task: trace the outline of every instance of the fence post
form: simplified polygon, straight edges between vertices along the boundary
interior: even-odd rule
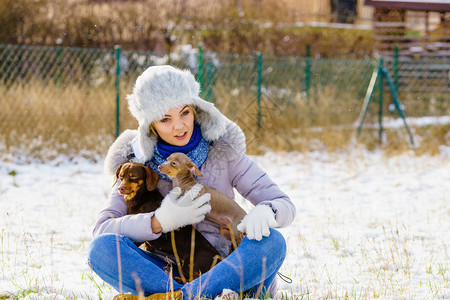
[[[60,86],[62,76],[61,73],[61,69],[62,53],[62,49],[61,44],[62,42],[59,38],[56,42],[57,44],[56,51],[57,67],[56,82],[57,86]]]
[[[257,105],[258,109],[257,116],[257,124],[258,130],[261,129],[261,97],[262,77],[262,53],[259,53],[257,57]]]
[[[212,62],[208,62],[207,65],[207,83],[206,87],[207,87],[206,99],[209,103],[211,101],[213,85],[214,85],[213,67],[213,63]]]
[[[116,61],[116,70],[115,79],[116,99],[116,138],[119,136],[120,132],[120,72],[120,63],[121,49],[120,45],[116,45],[115,47]]]
[[[398,92],[398,73],[399,63],[398,44],[394,45],[393,68],[393,79],[395,88]]]
[[[203,49],[203,47],[201,43],[199,43],[198,48],[198,68],[197,77],[200,84],[200,93],[203,93],[204,91],[204,84],[203,80],[204,68]]]
[[[384,83],[383,76],[380,76],[379,79],[379,133],[380,143],[382,143],[382,135],[383,127],[382,123],[383,113],[383,85]],[[384,66],[384,61],[383,57],[381,57],[379,63],[379,69],[380,71],[383,70]]]
[[[306,46],[305,65],[305,87],[304,91],[306,94],[306,98],[307,102],[309,101],[309,97],[311,84],[311,61],[310,44],[307,44]]]

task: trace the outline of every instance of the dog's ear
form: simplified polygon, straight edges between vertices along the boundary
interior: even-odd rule
[[[159,179],[159,178],[158,174],[146,166],[144,166],[146,173],[146,186],[149,191],[155,190],[157,186]]]
[[[201,177],[203,177],[203,175],[196,165],[194,163],[190,162],[188,163],[188,167],[190,171],[190,172],[196,176]]]
[[[115,178],[114,176],[114,181],[112,186],[114,186],[116,183],[119,177],[120,172],[123,164],[119,165],[119,166],[116,171]]]

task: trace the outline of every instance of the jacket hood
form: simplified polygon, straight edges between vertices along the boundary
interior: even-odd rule
[[[200,125],[203,137],[206,141],[211,142],[216,140],[226,132],[226,123],[225,118],[213,104],[204,100],[199,97],[200,85],[189,70],[183,70],[170,66],[165,66],[152,66],[145,70],[137,79],[132,94],[127,96],[129,110],[139,123],[137,139],[138,152],[142,154],[145,162],[149,160],[153,157],[154,148],[157,142],[157,138],[150,130],[150,125],[155,121],[162,119],[168,110],[186,105],[193,105],[197,111],[197,118],[196,122]]]

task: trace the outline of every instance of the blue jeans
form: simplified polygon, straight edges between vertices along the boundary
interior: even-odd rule
[[[209,271],[192,281],[184,285],[173,281],[173,289],[183,291],[183,300],[192,299],[198,296],[213,298],[221,293],[224,288],[239,292],[243,292],[252,295],[262,286],[262,293],[266,292],[274,279],[286,256],[286,244],[282,234],[271,228],[271,233],[269,237],[265,237],[260,241],[251,240],[244,238],[238,248],[222,261]],[[93,271],[101,278],[120,292],[138,295],[138,290],[143,290],[145,295],[170,291],[171,281],[167,272],[167,263],[156,256],[139,248],[129,239],[123,236],[114,234],[103,234],[93,239],[90,244],[88,252],[89,263]],[[176,276],[176,266],[173,266],[174,276]]]

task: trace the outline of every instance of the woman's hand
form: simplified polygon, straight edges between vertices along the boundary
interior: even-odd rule
[[[188,191],[184,195],[180,197],[181,191],[179,187],[174,188],[163,200],[160,207],[155,212],[155,216],[161,227],[163,233],[169,232],[178,228],[188,225],[195,224],[201,221],[205,218],[205,215],[211,211],[211,206],[209,203],[211,196],[208,192],[198,197],[200,190],[204,187],[200,184],[196,184]]]
[[[279,225],[275,219],[275,214],[272,210],[268,205],[261,204],[256,206],[252,209],[248,213],[237,227],[238,230],[247,234],[247,239],[255,239],[259,242],[263,236],[269,236],[270,232],[269,228]]]

